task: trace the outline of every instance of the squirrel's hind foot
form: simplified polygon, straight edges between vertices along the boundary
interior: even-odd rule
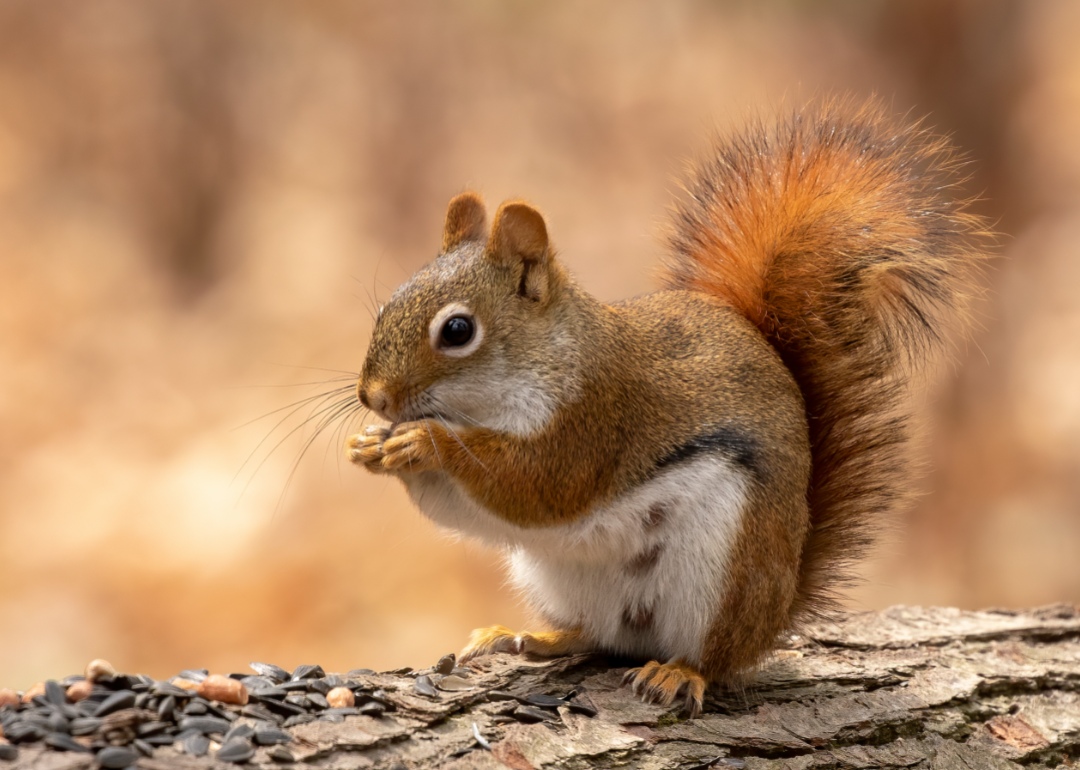
[[[689,718],[694,718],[701,713],[706,685],[706,680],[697,669],[679,660],[662,664],[656,661],[651,661],[639,668],[631,669],[624,675],[623,684],[629,684],[633,693],[649,703],[665,706],[671,705],[680,696],[686,697],[682,713]]]
[[[576,629],[536,633],[527,633],[516,634],[502,625],[474,630],[459,658],[462,664],[481,655],[498,652],[517,654],[532,654],[544,657],[554,657],[587,651],[591,647],[583,640],[580,630]]]

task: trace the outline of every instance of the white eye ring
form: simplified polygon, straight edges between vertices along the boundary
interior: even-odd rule
[[[437,312],[429,326],[429,339],[432,349],[441,354],[450,357],[461,358],[470,355],[478,349],[484,337],[484,329],[479,320],[465,304],[455,302],[447,305]],[[453,347],[443,344],[441,340],[441,334],[444,324],[450,319],[456,316],[466,317],[472,322],[474,330],[472,338],[465,345]]]

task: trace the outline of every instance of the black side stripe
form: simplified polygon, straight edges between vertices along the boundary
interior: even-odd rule
[[[738,427],[727,426],[698,436],[674,449],[656,463],[653,473],[657,473],[705,454],[718,454],[730,459],[733,463],[759,478],[764,474],[760,447],[750,433]]]

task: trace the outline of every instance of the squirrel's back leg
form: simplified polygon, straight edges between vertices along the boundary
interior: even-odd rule
[[[706,679],[698,669],[679,659],[662,664],[657,661],[651,661],[641,667],[628,670],[622,682],[631,686],[632,692],[647,702],[665,706],[671,705],[679,697],[685,697],[683,713],[692,718],[696,717],[701,711],[707,683]]]
[[[560,630],[537,633],[526,632],[517,634],[503,626],[493,626],[474,630],[465,648],[460,655],[460,661],[464,663],[478,656],[495,652],[504,652],[516,654],[533,654],[545,657],[553,657],[589,651],[594,647],[582,634],[580,629]]]

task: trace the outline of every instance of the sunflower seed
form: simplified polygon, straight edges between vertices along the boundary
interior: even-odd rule
[[[235,762],[240,763],[245,762],[251,758],[255,752],[254,746],[246,739],[236,739],[223,745],[215,754],[215,758],[221,761]]]
[[[136,695],[132,690],[121,690],[114,693],[100,703],[94,711],[92,716],[101,717],[123,709],[131,708],[135,705]]]
[[[454,675],[446,675],[440,680],[437,685],[440,690],[454,692],[475,689],[475,685],[470,683],[461,677]]]
[[[192,699],[183,709],[183,714],[191,716],[199,716],[207,713],[207,703],[200,699]]]
[[[295,760],[290,751],[282,746],[276,746],[269,750],[268,755],[272,761],[283,763],[293,763]]]
[[[554,718],[551,714],[531,706],[519,706],[514,710],[513,715],[516,720],[527,724],[553,720]]]
[[[291,677],[292,682],[305,679],[325,678],[325,673],[320,665],[301,665],[295,669]]]
[[[0,760],[13,761],[18,758],[18,748],[13,745],[4,743],[6,744],[0,744]]]
[[[24,719],[5,727],[5,737],[12,743],[30,742],[40,740],[46,735],[47,729]]]
[[[55,749],[62,751],[71,751],[83,753],[89,753],[90,749],[75,740],[69,735],[65,733],[55,732],[47,734],[44,739],[45,744]]]
[[[226,743],[234,739],[241,738],[247,738],[253,735],[256,731],[251,726],[244,724],[237,724],[232,726],[223,738],[222,742]]]
[[[568,704],[564,699],[542,694],[534,694],[525,699],[526,704],[543,708],[557,708]]]
[[[66,694],[66,690],[60,683],[53,680],[48,680],[44,683],[46,700],[55,705],[61,705],[67,703]]]
[[[176,677],[200,684],[209,674],[208,669],[190,669],[179,672]]]
[[[260,675],[277,683],[287,681],[290,677],[289,672],[282,668],[272,664],[256,662],[251,662],[249,665],[251,669],[255,671]]]
[[[230,727],[230,723],[225,720],[212,717],[185,717],[179,721],[179,728],[182,730],[194,729],[202,733],[224,733],[228,731]]]
[[[163,721],[167,719],[171,719],[176,708],[176,698],[171,695],[167,695],[159,704],[156,712],[159,719]]]
[[[102,718],[92,717],[79,717],[70,721],[69,728],[70,733],[75,736],[89,735],[97,731],[103,725],[104,721]]]
[[[194,734],[187,737],[181,744],[182,750],[186,753],[197,757],[205,755],[209,751],[210,741],[205,735],[199,734]]]
[[[153,721],[140,724],[136,727],[136,734],[140,737],[144,738],[153,735],[166,731],[173,727],[172,722],[158,721]]]
[[[48,716],[47,720],[49,728],[52,732],[70,733],[70,722],[60,711],[55,711]]]
[[[435,698],[439,697],[430,677],[426,675],[421,675],[416,678],[414,685],[416,691],[423,695]]]
[[[254,736],[255,743],[259,745],[270,745],[287,743],[292,741],[292,736],[287,732],[274,728],[255,731]]]
[[[138,758],[138,754],[133,750],[123,747],[108,747],[98,752],[96,758],[97,762],[104,768],[108,768],[111,770],[117,770],[128,767],[136,762]]]
[[[192,692],[165,681],[161,681],[156,683],[151,687],[150,692],[157,696],[162,696],[185,699],[192,697]]]
[[[288,728],[314,721],[315,717],[310,714],[304,713],[295,715],[286,719],[283,726]]]
[[[584,703],[574,701],[570,701],[565,705],[573,712],[589,717],[595,717],[598,713],[597,709]]]

